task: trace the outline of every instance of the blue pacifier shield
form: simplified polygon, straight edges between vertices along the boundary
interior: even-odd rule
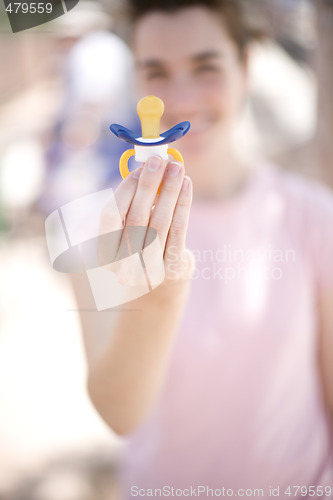
[[[156,141],[146,142],[137,138],[134,132],[130,130],[125,127],[118,124],[112,124],[109,129],[119,138],[133,145],[138,145],[153,146],[167,144],[171,143],[179,139],[185,135],[189,131],[190,127],[190,122],[184,121],[173,127],[167,131],[161,134],[160,138],[156,139]]]

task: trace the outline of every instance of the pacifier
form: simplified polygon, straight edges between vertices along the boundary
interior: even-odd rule
[[[168,155],[173,156],[175,160],[184,164],[183,158],[181,154],[177,149],[169,148],[169,144],[184,136],[190,128],[190,123],[187,121],[182,122],[160,135],[159,129],[160,125],[160,120],[164,111],[164,104],[162,100],[155,96],[147,96],[140,100],[137,106],[137,111],[141,121],[142,133],[142,137],[135,137],[135,133],[123,126],[116,124],[110,125],[110,130],[119,138],[133,145],[134,149],[127,150],[122,155],[119,162],[119,167],[120,173],[123,179],[130,173],[128,166],[128,162],[131,157],[135,155],[135,160],[139,162],[146,162],[150,156],[158,155],[168,161]]]

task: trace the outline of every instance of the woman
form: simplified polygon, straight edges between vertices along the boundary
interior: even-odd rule
[[[333,248],[333,198],[326,189],[271,167],[240,158],[234,139],[234,131],[247,91],[248,46],[253,34],[246,26],[239,3],[226,0],[205,1],[132,1],[134,55],[136,60],[140,93],[157,95],[165,101],[164,129],[186,119],[191,122],[191,131],[180,143],[186,169],[174,161],[167,163],[155,156],[124,180],[115,192],[118,208],[127,225],[151,226],[158,231],[164,254],[166,277],[160,286],[120,310],[94,315],[81,313],[89,367],[88,388],[93,403],[110,427],[130,441],[123,468],[124,497],[193,496],[279,496],[283,498],[321,496],[332,497],[333,475],[332,445],[333,373],[333,267],[331,259]],[[161,182],[160,196],[155,201],[155,195]]]

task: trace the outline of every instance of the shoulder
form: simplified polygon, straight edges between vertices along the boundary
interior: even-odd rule
[[[282,216],[281,221],[283,226],[283,230],[288,233],[291,239],[298,247],[306,259],[315,283],[318,290],[333,290],[333,265],[332,261],[333,249],[333,193],[331,189],[320,182],[302,176],[273,166],[268,166],[265,173],[268,190],[267,199],[274,193],[275,198],[280,201],[280,205]]]
[[[267,193],[274,193],[284,200],[287,210],[294,212],[298,212],[305,216],[305,214],[314,217],[326,214],[333,216],[333,193],[332,189],[317,180],[311,179],[272,164],[266,163],[262,169]]]
[[[267,184],[281,202],[283,215],[282,219],[284,232],[288,232],[291,240],[295,243],[306,258],[307,265],[313,278],[317,291],[333,290],[333,265],[332,261],[333,249],[333,192],[329,187],[318,181],[306,178],[298,174],[270,165],[266,169]]]

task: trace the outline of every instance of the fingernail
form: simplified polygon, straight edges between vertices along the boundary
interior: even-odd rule
[[[148,170],[154,172],[158,171],[162,164],[162,160],[161,158],[157,156],[154,156],[149,158],[147,163],[148,167]]]
[[[138,179],[140,177],[142,170],[142,168],[140,168],[136,169],[133,173],[133,178]]]
[[[168,164],[167,169],[167,174],[171,176],[177,176],[179,173],[181,168],[181,164],[177,162],[172,162]]]
[[[182,188],[183,191],[188,189],[190,186],[191,185],[191,181],[189,177],[185,176],[183,181]]]

